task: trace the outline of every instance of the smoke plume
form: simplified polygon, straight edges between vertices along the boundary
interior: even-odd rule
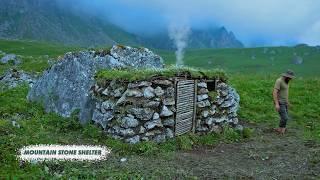
[[[188,43],[188,37],[190,33],[190,28],[188,25],[184,24],[185,25],[181,25],[173,24],[175,25],[170,25],[168,29],[169,37],[174,43],[174,44],[176,48],[175,55],[176,53],[176,64],[177,66],[181,66],[184,65],[183,58],[184,58],[185,48],[187,47]]]

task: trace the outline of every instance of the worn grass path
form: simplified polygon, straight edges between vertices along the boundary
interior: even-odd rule
[[[176,178],[186,178],[207,179],[217,178],[264,179],[320,179],[320,145],[313,141],[307,141],[302,138],[302,130],[294,127],[296,125],[290,125],[288,133],[282,136],[275,133],[269,125],[251,125],[250,126],[255,129],[254,136],[244,142],[234,143],[229,144],[221,143],[212,147],[197,147],[189,151],[177,151],[167,157],[159,156],[160,157],[130,156],[126,162],[120,162],[118,157],[111,157],[106,163],[115,168],[124,169],[151,177]]]

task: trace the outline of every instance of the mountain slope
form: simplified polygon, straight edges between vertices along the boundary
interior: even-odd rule
[[[151,48],[166,49],[173,49],[174,45],[168,36],[168,32],[165,32],[148,37],[142,35],[138,35],[127,32],[111,23],[96,16],[74,11],[71,6],[61,5],[66,1],[60,0],[0,0],[0,38],[5,39],[18,39],[44,41],[59,43],[70,45],[91,46],[108,46],[113,44],[140,45],[146,46]],[[224,27],[213,29],[192,29],[189,39],[189,48],[226,48],[243,47],[242,43],[236,39],[232,32],[228,32]]]
[[[12,1],[0,0],[0,38],[21,39],[30,39],[34,40],[55,42],[67,44],[88,45],[110,45],[116,43],[122,43],[131,45],[138,43],[135,39],[136,37],[109,23],[99,20],[98,18],[82,16],[78,16],[59,6],[59,4],[54,1],[46,0]]]

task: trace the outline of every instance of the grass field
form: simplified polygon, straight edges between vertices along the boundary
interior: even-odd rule
[[[97,178],[97,177],[121,179],[146,177],[187,178],[195,179],[199,175],[205,175],[206,169],[200,170],[193,175],[186,169],[198,168],[194,163],[186,164],[181,159],[177,160],[176,156],[198,162],[196,164],[207,163],[211,167],[216,165],[204,161],[213,157],[195,157],[195,154],[200,154],[207,149],[213,149],[219,145],[231,144],[231,150],[248,142],[254,143],[261,141],[261,146],[272,146],[272,140],[279,137],[258,133],[260,127],[276,127],[278,122],[278,115],[275,111],[272,102],[272,89],[275,80],[282,71],[288,68],[295,70],[299,76],[290,85],[290,100],[293,105],[290,109],[291,119],[288,123],[294,134],[288,134],[283,140],[297,142],[293,149],[298,151],[301,142],[315,142],[318,148],[320,140],[320,70],[320,51],[311,47],[278,47],[269,49],[266,55],[264,48],[244,49],[194,50],[186,52],[186,64],[191,66],[209,69],[219,67],[225,69],[229,74],[230,82],[237,90],[241,98],[240,123],[249,124],[252,129],[248,129],[242,134],[231,129],[220,135],[211,134],[206,136],[200,137],[190,134],[162,144],[144,143],[137,145],[129,145],[110,138],[103,134],[99,129],[92,125],[81,126],[75,117],[64,119],[55,114],[47,114],[39,105],[27,102],[26,97],[29,88],[24,86],[0,92],[0,177],[20,177],[65,178],[69,177],[78,178]],[[16,149],[29,144],[51,144],[101,144],[113,148],[113,154],[107,162],[100,163],[78,162],[80,163],[64,162],[27,163],[21,164],[16,158]],[[66,47],[41,43],[0,40],[0,51],[21,55],[24,62],[18,68],[33,72],[39,72],[48,67],[47,61],[44,55],[54,58],[72,50],[79,50],[75,47]],[[310,157],[311,169],[320,167],[319,149],[312,149]],[[163,56],[167,65],[174,63],[174,52],[156,51]],[[305,62],[301,65],[295,65],[291,63],[294,52],[303,57]],[[261,168],[272,168],[273,164],[266,164],[265,160],[255,160],[249,163],[260,163]],[[128,157],[133,160],[125,164],[119,164],[120,157]],[[0,64],[1,74],[13,66]],[[280,149],[267,149],[271,153],[278,154],[286,150]],[[212,154],[217,159],[224,159],[231,156]],[[10,121],[15,121],[20,124],[20,128],[14,127]],[[250,157],[256,157],[254,153],[245,149],[244,152],[249,152]],[[244,178],[254,178],[258,176],[250,176],[250,170]],[[269,60],[270,56],[274,57],[274,66]],[[228,169],[231,164],[219,164]],[[233,176],[227,169],[225,176]],[[169,169],[168,163],[176,160],[176,164],[171,164]],[[265,156],[266,150],[262,149],[260,153]],[[160,162],[154,165],[150,161]],[[175,167],[179,167],[180,171],[175,171]],[[310,177],[319,177],[317,173]],[[244,157],[244,153],[237,156]],[[236,154],[237,150],[230,152]],[[266,169],[260,169],[262,173]],[[256,58],[252,59],[253,53]],[[304,157],[301,153],[300,158]],[[282,162],[273,162],[277,164]]]

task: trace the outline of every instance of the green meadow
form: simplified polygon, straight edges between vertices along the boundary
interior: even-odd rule
[[[299,138],[303,141],[312,141],[320,144],[320,70],[320,49],[313,47],[299,46],[297,47],[280,47],[233,49],[214,49],[188,50],[185,55],[185,65],[208,70],[218,68],[225,70],[233,87],[235,87],[241,98],[240,121],[243,125],[249,124],[247,128],[241,133],[227,127],[225,132],[221,135],[211,134],[201,137],[191,134],[180,137],[162,144],[144,143],[137,145],[129,145],[113,139],[103,134],[101,130],[91,124],[81,126],[75,115],[69,118],[64,118],[52,113],[46,113],[38,104],[27,102],[26,97],[29,88],[25,85],[9,90],[4,87],[0,88],[0,177],[43,177],[62,178],[73,177],[73,179],[84,178],[93,178],[101,176],[118,179],[136,178],[140,179],[144,176],[144,172],[139,171],[133,167],[109,163],[97,164],[86,162],[73,163],[69,162],[48,162],[35,164],[31,163],[22,164],[16,158],[16,150],[24,145],[37,144],[90,144],[105,145],[112,148],[114,153],[110,159],[115,161],[124,156],[139,158],[145,156],[163,159],[170,161],[173,153],[181,151],[189,151],[201,147],[212,147],[220,143],[239,143],[257,138],[256,129],[262,126],[270,128],[277,126],[278,122],[278,115],[273,108],[272,93],[274,82],[280,73],[288,69],[294,70],[298,76],[290,84],[290,100],[292,105],[289,109],[290,114],[289,127],[296,130]],[[31,72],[40,73],[49,67],[48,59],[55,59],[67,52],[80,50],[80,47],[67,47],[56,44],[50,44],[43,42],[14,41],[0,40],[0,50],[19,55],[24,62],[17,66],[0,64],[0,76],[11,67]],[[153,50],[162,56],[167,66],[174,64],[174,52],[159,50]],[[303,63],[299,65],[293,63],[293,56],[299,56],[303,58]],[[148,175],[155,178],[160,174],[167,176],[166,171],[162,172],[155,171]],[[21,128],[14,127],[10,121],[16,121]],[[184,178],[193,178],[187,171]],[[176,173],[168,170],[168,177]],[[314,160],[319,163],[319,159]]]

